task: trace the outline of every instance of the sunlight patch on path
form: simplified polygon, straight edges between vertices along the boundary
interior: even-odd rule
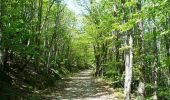
[[[45,96],[49,98],[49,100],[119,100],[115,98],[113,94],[114,92],[112,88],[111,88],[105,83],[98,79],[95,79],[92,74],[93,70],[86,70],[77,74],[72,77],[66,78],[64,79],[62,84],[60,85],[55,85],[60,87],[60,89],[58,88],[56,88],[56,91],[54,88],[54,92],[47,96]]]

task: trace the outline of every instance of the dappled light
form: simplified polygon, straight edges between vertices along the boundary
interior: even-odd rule
[[[104,83],[100,80],[95,78],[93,75],[93,71],[92,69],[90,70],[85,70],[78,73],[71,77],[67,78],[66,77],[63,81],[63,85],[64,85],[60,91],[57,91],[56,89],[56,94],[54,90],[53,92],[49,91],[49,95],[48,96],[46,92],[43,96],[52,99],[56,98],[57,99],[65,100],[69,99],[78,100],[117,100],[115,96],[114,98],[113,92],[114,93],[113,89],[108,84],[104,82]],[[56,86],[58,86],[57,84],[56,82]],[[53,94],[50,94],[51,93]]]
[[[0,0],[0,100],[170,100],[170,5],[170,0]]]

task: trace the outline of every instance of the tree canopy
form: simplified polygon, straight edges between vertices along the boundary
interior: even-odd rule
[[[170,0],[89,0],[85,1],[81,0],[76,0],[81,7],[84,7],[80,18],[69,8],[64,0],[0,0],[0,99],[7,100],[15,98],[17,99],[29,97],[30,94],[36,91],[45,89],[51,86],[55,86],[55,83],[72,74],[82,70],[90,68],[94,70],[94,75],[96,78],[101,77],[111,84],[113,89],[118,89],[120,93],[120,99],[128,100],[132,99],[147,100],[153,99],[154,100],[169,100],[170,96],[170,5]]]

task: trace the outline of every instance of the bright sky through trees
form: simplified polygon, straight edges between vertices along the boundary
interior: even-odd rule
[[[65,0],[66,3],[68,8],[75,13],[76,18],[78,22],[77,24],[77,28],[78,26],[80,28],[82,25],[82,18],[83,14],[82,16],[83,7],[79,5],[77,1],[75,0]]]
[[[70,10],[74,11],[76,15],[80,15],[81,13],[81,7],[77,4],[76,0],[66,0],[67,5]]]

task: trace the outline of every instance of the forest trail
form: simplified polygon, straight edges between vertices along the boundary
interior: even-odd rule
[[[51,88],[51,90],[47,92],[47,90],[44,94],[43,97],[47,100],[47,99],[52,100],[117,100],[113,93],[114,93],[113,89],[106,83],[99,79],[94,78],[92,72],[93,74],[93,70],[89,69],[91,70],[85,70],[78,73],[71,77],[63,79],[61,82],[57,82],[55,88]]]

